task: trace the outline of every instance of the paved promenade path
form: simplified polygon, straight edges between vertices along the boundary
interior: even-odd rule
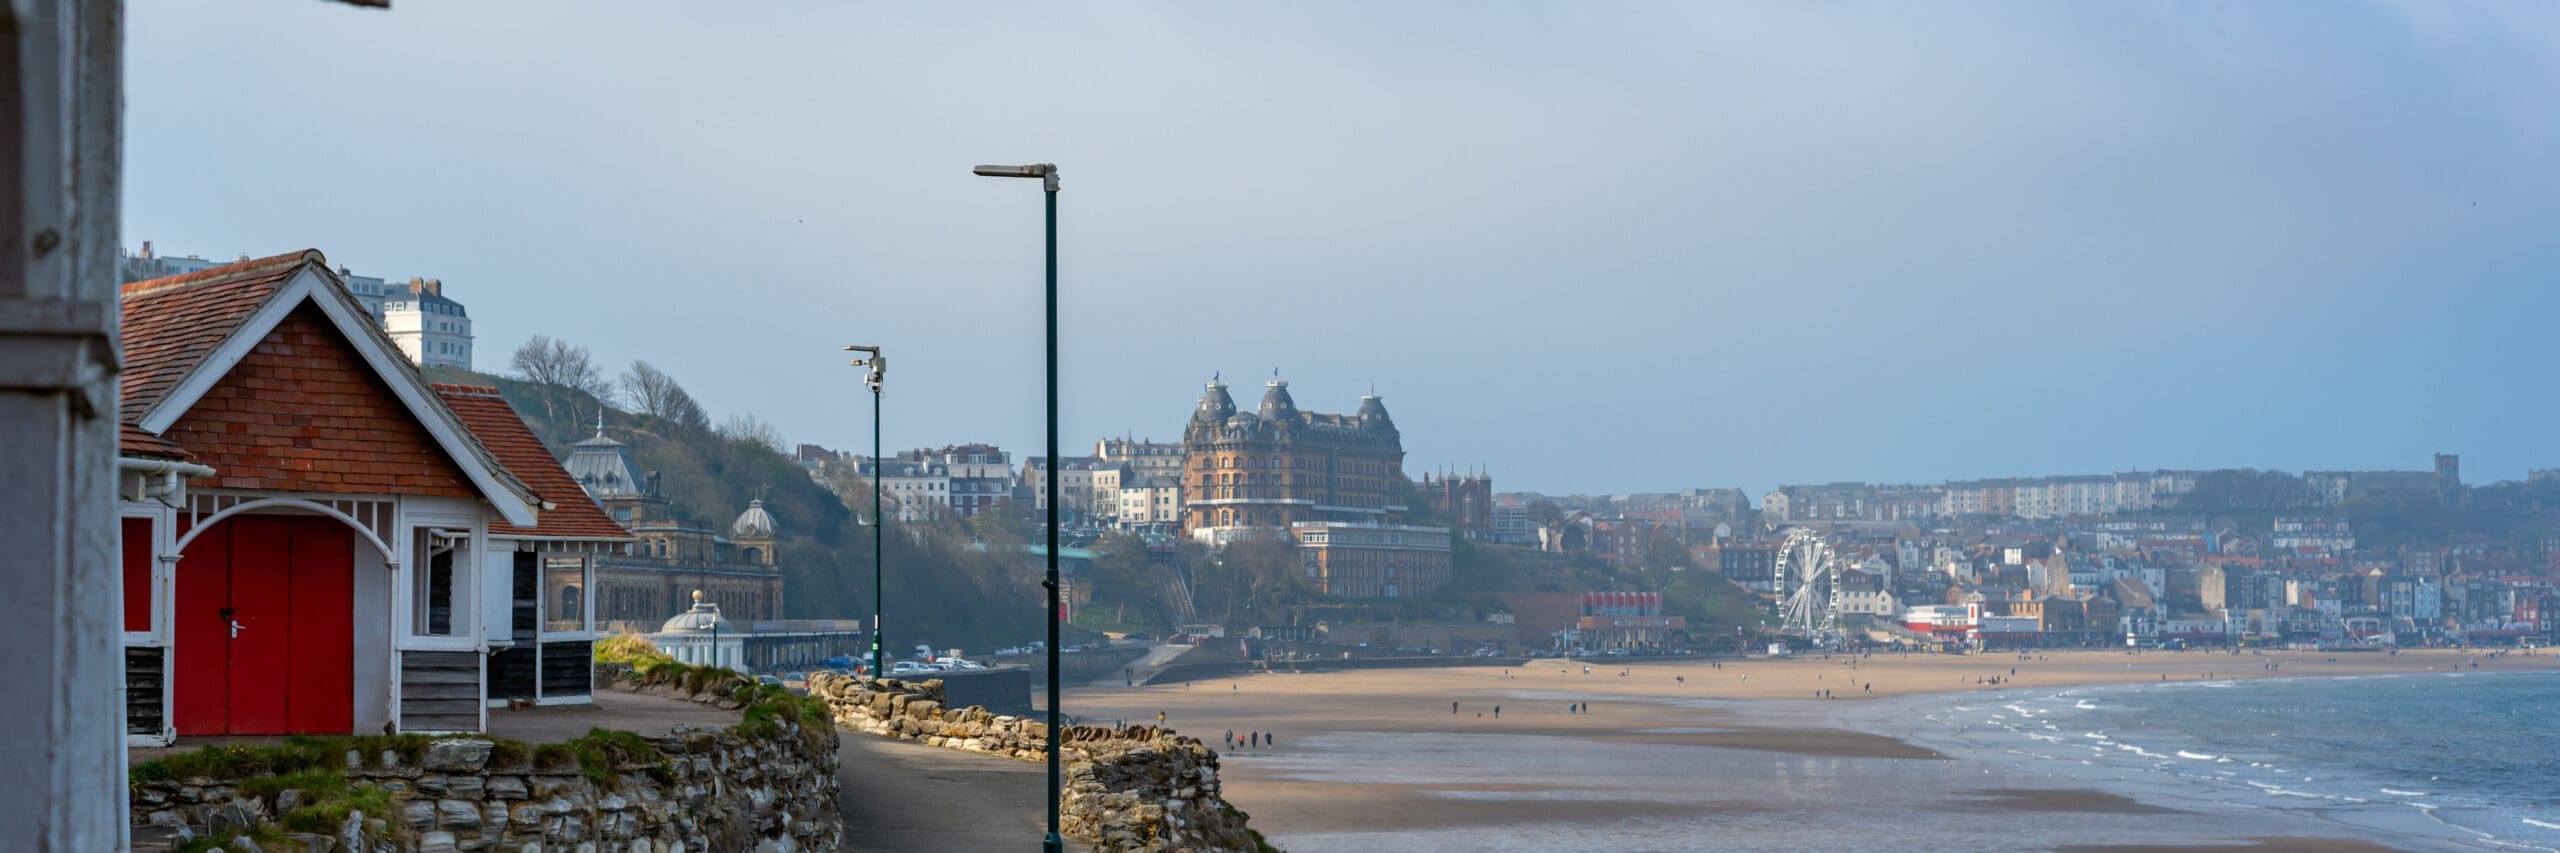
[[[1046,827],[1046,766],[847,731],[840,733],[841,812],[845,823],[845,851],[1038,851]],[[1069,850],[1091,849],[1071,840]]]

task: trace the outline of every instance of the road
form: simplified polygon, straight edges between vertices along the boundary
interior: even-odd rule
[[[1045,831],[1047,794],[1045,766],[847,731],[840,734],[840,807],[845,826],[845,851],[1037,851]],[[1068,850],[1090,850],[1089,846],[1069,841]]]

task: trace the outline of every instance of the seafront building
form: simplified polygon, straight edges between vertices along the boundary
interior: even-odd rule
[[[428,385],[318,252],[305,250],[126,284],[122,292],[121,465],[125,726],[129,743],[160,746],[179,736],[482,731],[491,701],[586,702],[594,634],[592,594],[595,563],[626,548],[632,537],[586,497],[507,405],[487,388]]]

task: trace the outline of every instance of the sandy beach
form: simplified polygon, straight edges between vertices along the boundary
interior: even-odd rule
[[[1917,827],[1961,828],[1990,814],[2045,815],[2089,828],[2091,842],[2111,843],[2110,827],[2158,826],[2165,808],[2107,792],[2010,777],[1985,767],[1952,785],[1947,757],[1871,723],[1843,724],[1861,704],[1933,694],[2075,686],[2447,672],[2560,671],[2560,658],[2447,651],[2359,654],[2083,651],[2021,654],[1761,658],[1716,662],[1687,658],[1538,661],[1514,669],[1478,666],[1267,675],[1142,687],[1072,689],[1067,709],[1087,722],[1155,719],[1216,744],[1225,733],[1269,732],[1278,745],[1227,749],[1227,793],[1258,828],[1295,850],[1353,849],[1382,844],[1538,849],[1538,828],[1569,827],[1573,839],[1626,830],[1617,849],[1703,849],[1672,838],[1704,819],[1763,845],[1788,839],[1792,820],[1849,801]],[[2190,820],[2192,842],[2285,849],[2342,839],[2281,837],[2248,824]]]

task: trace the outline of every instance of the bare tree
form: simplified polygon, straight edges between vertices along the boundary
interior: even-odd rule
[[[602,400],[610,400],[613,386],[604,379],[587,348],[574,346],[562,340],[536,334],[517,349],[511,359],[511,365],[517,374],[528,381],[591,394]],[[546,414],[557,416],[547,395],[544,400]]]
[[[727,418],[719,428],[718,433],[728,439],[755,443],[768,450],[782,452],[784,445],[782,436],[777,428],[751,414],[738,414]]]
[[[707,415],[700,406],[672,377],[643,361],[635,361],[630,369],[622,375],[622,384],[636,412],[672,423],[698,429],[708,428],[709,424]]]
[[[587,349],[571,345],[566,341],[536,334],[516,350],[511,359],[511,365],[519,375],[530,381],[593,393],[605,384]]]

